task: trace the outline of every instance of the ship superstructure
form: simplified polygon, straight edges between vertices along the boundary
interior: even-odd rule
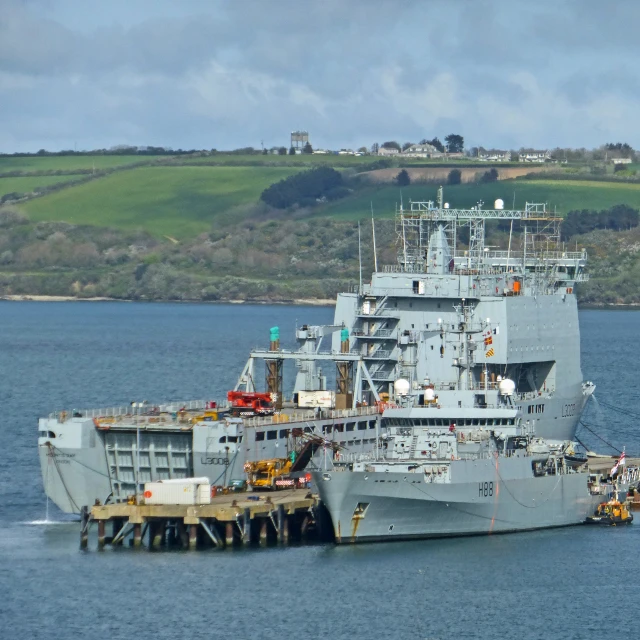
[[[505,210],[499,200],[495,209],[452,209],[440,198],[439,202],[410,202],[410,207],[397,212],[398,263],[373,274],[370,284],[364,284],[359,292],[339,294],[334,322],[351,328],[351,353],[362,357],[367,369],[356,394],[371,401],[393,397],[395,381],[404,379],[409,386],[406,396],[416,405],[448,407],[454,409],[481,409],[507,406],[522,412],[524,425],[541,437],[563,441],[572,438],[585,401],[593,388],[582,381],[575,283],[586,280],[586,251],[566,251],[560,242],[560,218],[546,211],[545,205],[528,203],[523,211]],[[486,245],[485,226],[491,220],[501,221],[509,232],[508,249],[497,249]],[[502,379],[513,381],[513,394],[501,396],[499,388]],[[465,234],[469,246],[459,248],[459,237]]]
[[[443,202],[441,190],[437,202],[411,202],[408,209],[400,208],[396,216],[398,263],[378,271],[357,293],[338,296],[335,321],[352,327],[353,351],[362,354],[367,364],[367,382],[359,392],[387,402],[382,418],[380,447],[369,457],[334,464],[314,474],[321,497],[332,517],[337,542],[345,542],[513,531],[581,523],[596,500],[589,492],[586,473],[566,459],[580,415],[595,385],[583,382],[580,366],[580,346],[575,284],[585,280],[586,252],[566,250],[560,241],[560,218],[548,212],[545,205],[528,203],[523,211],[505,210],[499,199],[492,208],[453,209]],[[487,222],[498,221],[509,235],[506,250],[486,245]]]

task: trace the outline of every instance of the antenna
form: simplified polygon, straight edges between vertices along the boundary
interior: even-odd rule
[[[403,210],[403,199],[402,190],[400,190],[401,204],[401,213]]]
[[[373,242],[374,264],[374,271],[377,272],[378,270],[377,260],[376,241],[375,230],[375,226],[372,201],[371,202],[371,216],[372,228]]]
[[[358,221],[358,242],[359,264],[359,282],[360,292],[362,292],[362,261],[361,242],[361,238],[360,221]]]
[[[513,227],[513,217],[511,220],[509,239],[506,267],[506,273],[509,273],[509,266],[510,256],[511,246]]]

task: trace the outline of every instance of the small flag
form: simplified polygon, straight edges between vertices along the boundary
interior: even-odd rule
[[[484,342],[485,346],[488,346],[492,344],[493,342],[491,335],[489,335],[484,338]]]
[[[614,466],[611,470],[610,474],[612,477],[616,474],[617,474],[619,466],[624,466],[626,463],[626,455],[625,451],[623,451],[620,457]]]
[[[487,358],[492,357],[496,354],[494,354],[494,349],[492,348],[490,348],[485,354]]]

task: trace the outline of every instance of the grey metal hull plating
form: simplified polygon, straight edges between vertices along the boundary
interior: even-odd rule
[[[314,473],[321,497],[331,516],[337,543],[348,543],[474,535],[523,531],[580,524],[592,513],[602,496],[591,496],[588,491],[586,474],[573,474],[535,478],[495,479],[495,475],[479,472],[478,480],[446,484],[428,483],[418,474],[398,474],[355,472]],[[354,519],[354,511],[359,504],[367,505],[364,517]],[[492,496],[484,495],[485,482],[493,482]],[[460,462],[454,464],[476,464],[473,462]]]

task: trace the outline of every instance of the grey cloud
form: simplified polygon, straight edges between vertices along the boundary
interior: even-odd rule
[[[203,148],[286,143],[288,130],[302,125],[310,129],[315,145],[337,147],[390,139],[411,140],[459,131],[469,140],[492,146],[596,145],[614,137],[634,142],[639,83],[633,57],[640,7],[634,2],[515,2],[483,0],[350,0],[240,0],[170,2],[166,0],[111,1],[88,13],[81,0],[0,0],[0,113],[6,126],[0,133],[1,151],[72,146],[100,147],[123,142]],[[614,107],[616,118],[606,117]]]

